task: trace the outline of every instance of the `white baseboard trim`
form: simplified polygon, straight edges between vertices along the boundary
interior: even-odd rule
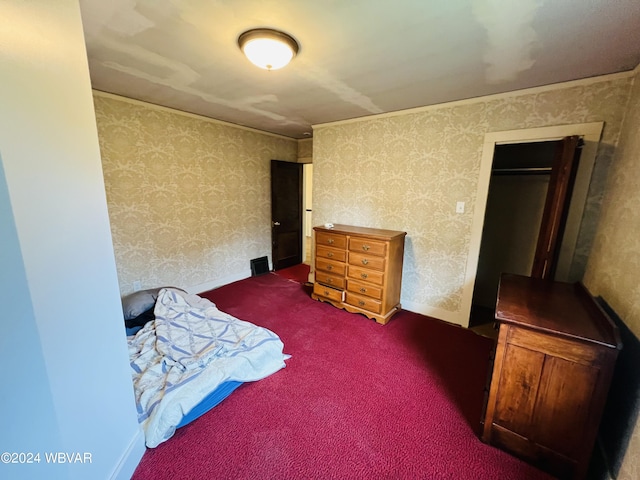
[[[453,312],[423,304],[405,301],[401,301],[402,309],[417,313],[431,317],[467,328],[470,320],[460,312]]]
[[[144,435],[142,429],[139,428],[114,469],[110,478],[113,480],[129,480],[132,476],[146,450]]]
[[[245,271],[238,273],[190,287],[186,287],[186,291],[191,294],[199,294],[219,287],[225,285],[241,280],[245,279],[251,276],[251,271]]]

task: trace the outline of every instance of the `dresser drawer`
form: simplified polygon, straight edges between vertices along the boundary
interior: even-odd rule
[[[323,284],[330,285],[336,288],[344,289],[345,285],[345,280],[344,276],[340,276],[331,274],[321,271],[316,271],[316,281]]]
[[[314,283],[313,294],[330,299],[337,302],[343,302],[343,291],[332,288],[318,283]]]
[[[352,293],[353,292],[346,292],[346,303],[365,310],[375,313],[380,313],[381,309],[381,302],[377,300],[364,296]]]
[[[385,259],[382,257],[378,257],[367,254],[363,254],[354,252],[349,252],[349,264],[376,270],[384,270]]]
[[[346,250],[343,250],[325,246],[323,245],[317,245],[316,250],[316,257],[322,257],[341,262],[346,262],[346,254],[347,254]]]
[[[369,283],[361,282],[349,279],[347,282],[347,290],[354,293],[359,294],[365,295],[371,297],[381,300],[382,298],[383,289],[379,286],[374,285]]]
[[[384,242],[366,239],[358,238],[350,238],[349,243],[349,250],[356,252],[360,252],[372,255],[380,256],[384,256],[386,252],[386,243]]]
[[[347,239],[345,235],[333,233],[321,232],[316,232],[316,245],[324,245],[334,247],[340,249],[346,249]]]
[[[319,270],[334,274],[344,276],[346,271],[346,264],[322,258],[316,258],[316,270]]]
[[[371,270],[353,265],[350,265],[348,271],[348,275],[350,279],[363,280],[379,285],[383,285],[384,273],[380,271]]]

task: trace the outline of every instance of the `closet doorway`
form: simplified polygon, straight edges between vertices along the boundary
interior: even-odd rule
[[[576,136],[557,140],[496,145],[492,165],[471,311],[470,326],[476,326],[493,321],[500,273],[512,273],[556,280],[557,264],[569,265],[572,259],[560,256],[573,256],[573,250],[560,248],[567,218],[581,150],[582,141]]]

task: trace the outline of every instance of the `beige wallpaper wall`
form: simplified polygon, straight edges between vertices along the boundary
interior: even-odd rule
[[[313,140],[311,139],[302,139],[298,141],[298,157],[299,161],[307,161],[312,158]]]
[[[133,291],[133,281],[141,281],[142,288],[170,285],[182,287],[194,292],[206,290],[250,275],[250,259],[271,254],[270,205],[270,159],[296,161],[298,145],[295,141],[136,102],[95,92],[94,99],[109,211],[121,292],[125,294]]]
[[[402,303],[417,311],[460,313],[462,293],[473,286],[464,284],[471,226],[484,135],[488,132],[555,125],[602,121],[606,122],[587,207],[578,254],[585,262],[591,249],[591,235],[598,230],[584,281],[593,292],[603,295],[640,336],[640,288],[637,281],[640,261],[639,225],[640,133],[640,80],[636,82],[622,133],[621,126],[634,79],[623,75],[418,110],[400,114],[316,127],[313,142],[314,176],[314,224],[329,222],[407,230]],[[186,287],[219,285],[248,275],[249,259],[270,254],[269,160],[273,158],[294,161],[300,156],[311,156],[312,141],[296,142],[97,93],[94,98],[121,293],[131,292],[133,280],[140,280],[143,287],[171,284]],[[619,478],[640,478],[640,424],[635,429]],[[600,207],[610,164],[614,160],[600,220]],[[455,214],[455,202],[466,201],[465,214]]]
[[[602,121],[605,125],[594,173],[593,190],[589,196],[586,214],[587,231],[595,225],[604,177],[619,134],[632,80],[630,75],[618,75],[592,80],[443,105],[396,114],[317,126],[314,130],[313,152],[314,164],[314,225],[329,222],[403,230],[408,232],[405,248],[402,296],[403,307],[465,325],[469,318],[461,309],[463,295],[469,295],[474,285],[464,282],[469,254],[473,206],[476,198],[484,135],[489,132]],[[455,214],[456,201],[465,201],[465,214]],[[578,252],[587,251],[581,245],[590,244],[590,238],[580,238]]]
[[[603,297],[636,335],[640,339],[640,69],[636,69],[636,76],[622,131],[605,190],[601,216],[597,229],[584,280],[587,287],[595,294]],[[640,478],[640,416],[630,440],[618,479],[633,480]]]

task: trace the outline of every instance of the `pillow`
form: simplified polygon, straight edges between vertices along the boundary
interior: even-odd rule
[[[122,303],[124,318],[126,320],[130,320],[137,317],[146,311],[153,308],[159,292],[161,288],[156,288],[154,289],[140,290],[122,298]]]
[[[155,306],[155,303],[159,293],[162,288],[178,291],[184,293],[188,292],[176,287],[160,287],[152,289],[142,290],[133,293],[122,298],[122,303],[124,318],[126,320],[130,320],[137,317]]]
[[[155,306],[152,307],[145,311],[139,315],[131,319],[125,320],[125,325],[128,330],[135,327],[141,327],[145,325],[149,321],[155,320],[154,310]]]

